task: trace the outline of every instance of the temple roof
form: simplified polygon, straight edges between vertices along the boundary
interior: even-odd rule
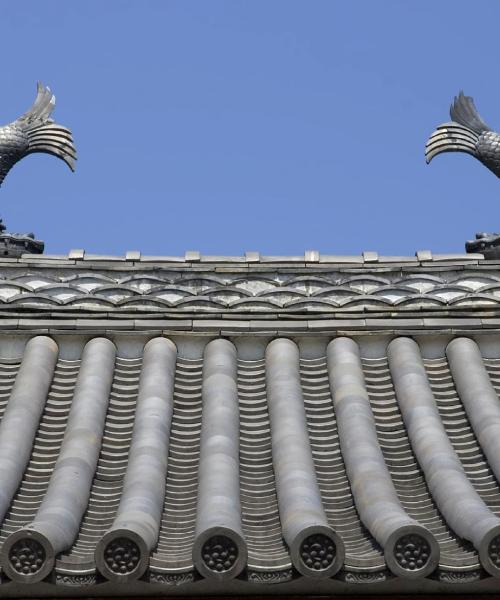
[[[257,262],[177,261],[111,260],[72,254],[65,258],[27,257],[0,261],[0,587],[4,596],[135,594],[284,593],[392,593],[452,590],[493,591],[500,575],[500,337],[498,315],[499,264],[474,255],[350,262]]]

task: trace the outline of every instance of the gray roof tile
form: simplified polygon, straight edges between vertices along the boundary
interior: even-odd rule
[[[138,594],[164,594],[167,584],[186,584],[186,595],[205,593],[200,577],[211,580],[210,593],[227,593],[227,580],[235,577],[234,593],[269,591],[244,582],[288,583],[287,592],[308,592],[297,572],[328,595],[344,593],[351,582],[383,582],[394,575],[391,591],[442,590],[443,581],[473,582],[489,575],[500,577],[500,499],[498,447],[500,436],[500,358],[485,358],[480,351],[500,356],[496,340],[500,326],[500,276],[497,263],[470,256],[421,253],[415,257],[330,257],[311,250],[302,257],[261,257],[256,252],[235,258],[187,253],[186,257],[143,257],[132,251],[123,257],[91,256],[73,250],[70,257],[44,257],[0,263],[0,374],[0,554],[7,597],[11,578],[22,596],[57,595],[49,582],[68,586],[68,593],[98,595],[100,581],[131,582]],[[13,356],[29,336],[21,359]],[[54,338],[31,334],[50,331]],[[32,584],[48,576],[42,587]],[[123,594],[119,585],[109,593]],[[486,581],[481,590],[497,585]]]
[[[259,252],[251,251],[247,251],[245,254],[245,258],[247,262],[259,262],[260,260],[260,254]]]
[[[185,256],[185,261],[188,262],[199,262],[201,259],[201,255],[199,251],[186,251]]]
[[[83,260],[85,256],[85,250],[81,249],[72,249],[68,254],[68,259],[79,260]]]
[[[434,254],[428,250],[418,250],[414,256],[381,256],[376,252],[364,252],[360,255],[337,255],[321,254],[317,251],[313,250],[306,251],[303,256],[264,256],[257,252],[245,252],[244,256],[222,256],[204,255],[198,251],[187,251],[184,256],[170,256],[166,255],[152,256],[143,255],[138,251],[129,251],[123,256],[88,254],[82,249],[70,250],[69,255],[24,254],[19,258],[0,257],[0,264],[29,263],[43,264],[49,262],[70,264],[75,260],[83,259],[88,262],[100,263],[105,262],[113,263],[130,261],[132,256],[139,256],[141,262],[151,262],[165,265],[171,263],[189,263],[196,262],[237,264],[241,262],[256,262],[261,261],[265,263],[278,264],[285,266],[312,261],[339,266],[343,264],[356,264],[366,262],[378,262],[388,264],[396,262],[406,263],[418,261],[422,263],[437,262],[449,262],[463,264],[474,264],[479,262],[494,265],[500,261],[486,260],[482,254],[462,253]]]
[[[320,259],[320,254],[318,251],[314,250],[309,250],[305,252],[304,257],[305,262],[319,263]]]
[[[24,265],[0,262],[0,307],[18,318],[28,311],[63,311],[118,314],[135,312],[145,315],[158,311],[168,318],[184,315],[204,314],[231,318],[249,312],[265,315],[292,314],[308,318],[307,312],[332,318],[334,312],[361,312],[376,310],[392,317],[399,313],[418,315],[424,308],[441,317],[444,309],[457,313],[487,311],[500,308],[500,275],[497,264],[486,269],[484,263],[479,267],[473,263],[456,265],[449,262],[430,262],[425,266],[417,264],[411,267],[393,263],[358,263],[352,268],[329,267],[324,263],[267,264],[242,262],[234,263],[172,263],[168,266],[140,261],[128,262],[124,260],[95,262],[86,255],[85,260],[40,262]]]
[[[372,263],[377,262],[379,261],[379,257],[377,252],[369,251],[364,251],[362,255],[365,263]]]
[[[115,357],[113,343],[98,337],[87,343],[81,358],[58,358],[58,347],[52,339],[38,335],[27,344],[22,360],[0,359],[0,556],[5,574],[21,584],[24,595],[42,595],[38,587],[30,585],[51,573],[78,586],[96,583],[99,575],[114,581],[132,581],[145,573],[140,583],[189,583],[197,572],[217,583],[238,574],[249,581],[288,581],[292,568],[313,579],[326,575],[324,590],[335,590],[340,581],[356,581],[359,572],[370,572],[376,580],[385,580],[388,568],[399,578],[408,580],[403,589],[419,591],[417,578],[430,574],[441,556],[434,580],[483,569],[497,577],[494,545],[500,542],[500,519],[494,514],[500,498],[498,479],[481,475],[491,469],[499,471],[497,445],[500,438],[499,359],[484,358],[475,342],[459,337],[438,358],[426,359],[417,343],[404,336],[391,341],[388,354],[366,359],[354,339],[336,337],[325,354],[301,357],[298,344],[283,338],[268,343],[265,356],[250,358],[225,339],[208,340],[203,358],[183,357],[167,337],[152,338],[139,358]]]
[[[431,261],[433,257],[431,251],[429,250],[418,250],[416,253],[416,259],[422,262],[427,261]]]

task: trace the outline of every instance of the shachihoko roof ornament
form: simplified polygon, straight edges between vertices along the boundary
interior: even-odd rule
[[[452,121],[439,125],[429,138],[426,145],[426,162],[430,163],[433,158],[439,154],[447,152],[462,152],[472,155],[481,162],[498,177],[500,177],[500,134],[495,132],[483,121],[476,108],[472,97],[466,95],[461,91],[454,101],[450,108],[450,116]]]
[[[428,164],[434,157],[445,152],[460,152],[469,154],[476,158],[498,177],[500,177],[500,134],[492,130],[483,120],[476,109],[473,98],[460,91],[459,95],[455,97],[450,109],[450,116],[452,121],[439,125],[429,138],[426,144],[425,155]],[[486,258],[495,259],[500,258],[500,233],[476,233],[476,239],[466,242],[465,247],[467,253],[482,253]]]
[[[71,130],[54,122],[50,117],[55,105],[56,99],[49,88],[38,82],[36,99],[32,108],[15,121],[0,128],[0,186],[12,167],[25,156],[35,153],[46,153],[58,157],[66,163],[73,172],[75,170],[76,150],[74,145]]]
[[[37,96],[33,105],[29,110],[15,121],[0,128],[0,187],[12,167],[27,155],[35,153],[43,153],[50,154],[64,161],[73,172],[75,170],[76,152],[71,131],[67,128],[54,122],[50,117],[55,105],[55,97],[49,88],[38,82],[37,89]],[[45,243],[36,239],[33,233],[26,234],[8,233],[4,232],[6,228],[0,219],[0,254],[10,258],[20,256],[24,253],[35,254],[43,253]]]

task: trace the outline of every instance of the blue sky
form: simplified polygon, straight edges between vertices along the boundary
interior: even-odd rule
[[[85,248],[87,252],[121,254],[134,248],[146,254],[178,255],[191,248],[207,254],[241,254],[248,249],[265,254],[301,254],[306,248],[334,254],[357,254],[368,249],[384,254],[413,254],[417,248],[449,253],[463,250],[463,243],[477,231],[500,231],[500,181],[472,157],[459,154],[440,155],[429,167],[424,162],[424,144],[435,126],[448,120],[449,103],[460,89],[473,96],[483,118],[500,131],[500,85],[498,41],[500,2],[480,0],[296,0],[115,0],[45,1],[5,0],[1,4],[2,92],[0,102],[0,121],[4,124],[20,115],[34,99],[37,79],[49,84],[57,97],[55,120],[73,129],[79,155],[76,174],[52,156],[29,156],[13,169],[0,190],[0,212],[10,231],[33,231],[46,242],[47,253],[65,253],[72,248]]]

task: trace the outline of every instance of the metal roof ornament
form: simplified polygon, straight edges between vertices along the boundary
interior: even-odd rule
[[[452,121],[439,125],[428,139],[425,150],[426,162],[430,163],[433,158],[439,154],[447,152],[462,152],[472,155],[481,162],[498,177],[500,177],[500,134],[495,132],[483,121],[476,108],[472,97],[466,96],[462,91],[455,97],[450,109],[450,116]]]
[[[45,153],[54,155],[64,161],[73,172],[75,170],[76,150],[74,145],[71,130],[56,123],[50,117],[55,105],[56,100],[49,87],[44,87],[42,83],[38,82],[36,99],[32,108],[15,121],[0,128],[0,186],[10,169],[20,160],[31,153]]]
[[[498,177],[500,177],[500,134],[492,130],[483,120],[476,109],[473,98],[460,91],[459,95],[455,97],[450,109],[450,116],[452,121],[439,125],[429,138],[426,144],[425,152],[426,162],[430,163],[435,156],[447,152],[461,152],[469,154],[477,159]],[[465,245],[466,252],[483,254],[484,258],[495,259],[500,259],[500,233],[484,233],[476,233],[476,239],[468,241]]]
[[[67,128],[56,123],[49,117],[54,109],[56,100],[49,87],[46,87],[39,81],[37,87],[37,96],[33,105],[28,111],[12,123],[0,127],[0,186],[10,170],[15,164],[29,154],[38,153],[50,154],[62,160],[74,171],[77,157],[71,131]],[[11,257],[19,256],[24,253],[43,253],[44,243],[36,239],[33,234],[17,234],[5,233],[6,228],[0,219],[0,254]]]

